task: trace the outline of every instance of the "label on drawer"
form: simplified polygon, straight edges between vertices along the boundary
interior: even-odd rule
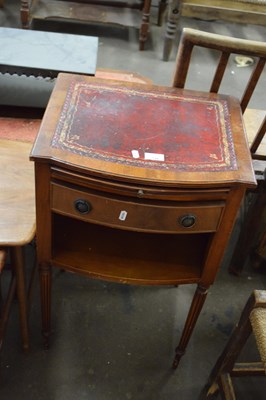
[[[124,221],[126,220],[127,215],[127,211],[123,211],[125,210],[121,211],[119,216],[119,220]]]

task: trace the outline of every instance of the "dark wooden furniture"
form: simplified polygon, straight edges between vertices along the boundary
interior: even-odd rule
[[[184,88],[187,80],[190,65],[194,55],[193,50],[197,47],[208,50],[215,50],[220,55],[217,59],[217,66],[213,77],[209,76],[210,86],[206,89],[213,93],[217,93],[219,90],[224,77],[229,70],[227,66],[230,61],[230,57],[235,54],[251,57],[255,62],[253,67],[250,67],[250,75],[245,85],[243,85],[243,92],[241,100],[241,106],[251,154],[258,184],[256,190],[251,191],[249,196],[245,198],[243,205],[243,216],[242,227],[232,260],[230,268],[231,273],[239,274],[252,253],[252,248],[257,247],[261,237],[260,230],[264,228],[261,223],[263,214],[265,209],[265,199],[266,139],[265,135],[266,127],[266,110],[260,110],[247,108],[255,90],[260,81],[260,77],[264,69],[266,58],[266,43],[246,40],[224,36],[187,28],[185,28],[181,36],[173,82],[173,87]],[[232,87],[232,94],[235,88]]]
[[[250,156],[243,128],[239,103],[234,98],[213,94],[149,85],[130,84],[68,74],[60,74],[46,110],[42,124],[30,158],[35,162],[37,226],[37,254],[40,272],[43,334],[48,342],[51,329],[51,268],[57,267],[93,278],[132,284],[152,285],[198,284],[177,350],[173,366],[177,367],[179,360],[184,353],[210,286],[213,282],[220,264],[241,202],[247,187],[256,185]]]
[[[1,227],[0,232],[0,252],[4,249],[9,251],[10,255],[12,270],[11,279],[6,301],[2,303],[2,310],[0,321],[0,348],[1,348],[13,299],[16,293],[18,301],[23,349],[28,351],[29,345],[29,338],[27,304],[25,275],[24,254],[24,246],[30,243],[33,239],[35,235],[35,207],[34,184],[34,170],[32,165],[29,161],[29,155],[32,144],[15,141],[0,139],[0,168],[2,172],[0,175],[0,223]]]
[[[262,290],[255,290],[251,295],[244,308],[239,321],[231,335],[227,344],[218,359],[216,364],[211,373],[207,384],[200,395],[200,400],[216,398],[218,390],[224,400],[235,400],[236,397],[232,380],[232,377],[261,376],[265,378],[266,366],[266,340],[265,336],[266,326],[266,291]],[[252,332],[255,338],[260,357],[260,362],[237,362],[240,353]]]
[[[176,35],[180,19],[182,16],[207,20],[223,20],[240,23],[251,24],[256,24],[265,26],[266,22],[266,1],[262,0],[210,0],[171,0],[168,2],[165,0],[161,0],[159,4],[159,11],[158,20],[162,22],[162,14],[166,8],[166,3],[169,3],[167,24],[166,29],[164,42],[163,57],[164,61],[168,61],[171,53],[172,48]]]
[[[21,0],[21,20],[23,28],[29,28],[33,20],[60,20],[103,24],[117,26],[135,27],[139,28],[139,49],[144,51],[144,46],[148,36],[150,19],[151,0],[127,0],[123,1],[117,0],[75,0],[71,1],[51,0],[38,0],[34,1],[28,0]]]
[[[98,38],[86,36],[36,31],[30,31],[12,28],[6,28],[0,27],[0,73],[20,74],[56,78],[59,72],[69,72],[80,74],[95,75],[98,47]]]

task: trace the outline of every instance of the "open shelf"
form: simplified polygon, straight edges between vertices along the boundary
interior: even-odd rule
[[[206,252],[208,248],[212,234],[208,233],[184,234],[166,234],[135,232],[112,228],[86,222],[56,214],[53,214],[53,220],[54,228],[52,265],[101,279],[137,284],[168,284],[197,283],[200,278]]]

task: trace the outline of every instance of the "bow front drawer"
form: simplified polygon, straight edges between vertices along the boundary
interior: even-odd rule
[[[52,182],[51,199],[51,207],[54,212],[84,220],[93,223],[120,228],[140,231],[168,233],[212,232],[217,231],[224,207],[224,202],[220,201],[204,202],[184,202],[162,201],[152,201],[127,197],[112,196],[110,193],[96,193],[85,190],[80,190]]]

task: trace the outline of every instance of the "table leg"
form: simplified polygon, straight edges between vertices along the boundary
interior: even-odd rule
[[[187,345],[192,334],[201,310],[204,304],[207,294],[208,288],[198,285],[191,304],[190,308],[182,334],[180,341],[176,349],[176,354],[173,363],[173,368],[176,369],[182,356],[184,355]]]
[[[181,10],[181,5],[182,1],[178,0],[171,0],[169,6],[167,23],[165,37],[164,41],[163,58],[164,61],[168,61],[169,59],[175,37],[175,36],[177,29],[178,22]]]
[[[144,50],[144,45],[146,41],[148,36],[149,28],[150,14],[151,0],[145,0],[144,3],[142,18],[142,21],[140,29],[139,40],[139,50]]]
[[[30,9],[29,0],[21,0],[20,13],[22,28],[27,29],[29,28],[29,21]]]
[[[39,266],[40,280],[41,305],[42,311],[42,332],[44,339],[44,344],[45,348],[49,348],[49,340],[51,332],[51,276],[52,274],[51,269],[51,265],[48,263],[44,263]]]
[[[11,262],[15,270],[17,295],[18,299],[21,330],[23,346],[23,348],[26,352],[29,348],[29,335],[28,322],[27,299],[26,294],[25,271],[25,267],[23,249],[20,245],[15,247],[10,247]]]

